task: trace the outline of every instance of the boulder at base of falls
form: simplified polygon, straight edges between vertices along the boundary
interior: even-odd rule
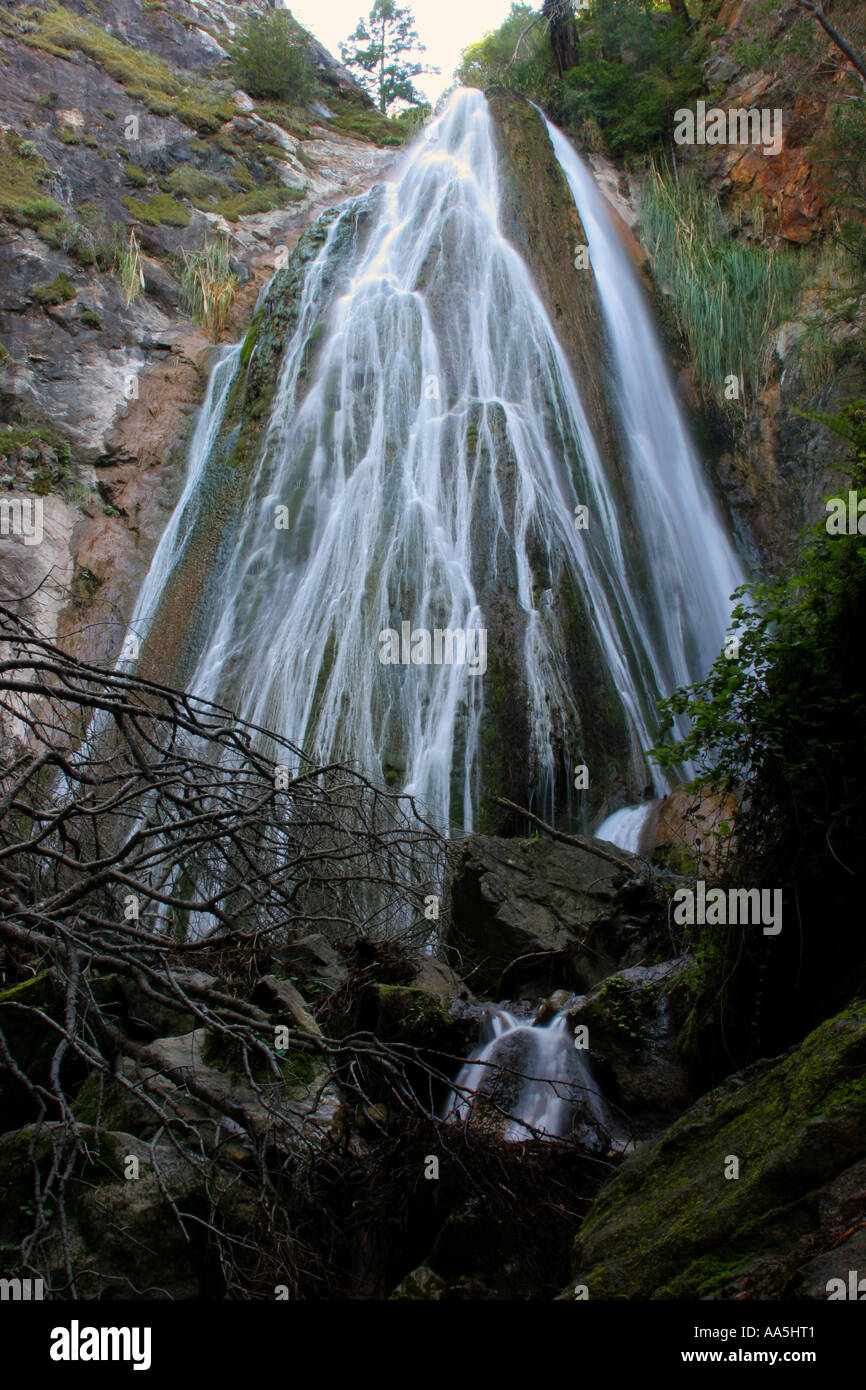
[[[828,1279],[846,1279],[849,1269],[863,1269],[862,1206],[866,1180],[866,1002],[862,998],[812,1032],[800,1045],[774,1060],[759,1061],[695,1103],[656,1143],[629,1159],[595,1200],[577,1235],[573,1261],[574,1282],[561,1297],[572,1297],[575,1285],[586,1285],[591,1299],[828,1298]]]
[[[248,1235],[256,1214],[256,1193],[235,1174],[203,1166],[200,1155],[187,1159],[172,1142],[151,1144],[130,1133],[108,1131],[83,1125],[80,1133],[87,1150],[87,1164],[65,1185],[66,1228],[62,1239],[55,1226],[38,1255],[56,1290],[68,1288],[67,1269],[73,1269],[77,1297],[87,1299],[209,1299],[222,1295],[219,1265],[208,1248],[206,1224],[213,1200],[218,1194],[226,1231],[240,1240]],[[17,1243],[33,1226],[34,1163],[45,1183],[51,1170],[55,1146],[62,1142],[63,1126],[52,1121],[0,1135],[0,1274],[8,1276],[17,1270]],[[195,1216],[182,1227],[174,1218],[171,1204]],[[137,1161],[136,1176],[130,1181],[130,1159]]]
[[[442,934],[460,972],[475,991],[516,998],[521,994],[544,996],[559,986],[582,994],[621,966],[636,964],[644,957],[647,936],[659,919],[659,909],[648,888],[611,862],[545,836],[532,841],[472,835],[462,844],[450,886],[450,909]],[[620,851],[623,862],[632,862],[628,854]]]
[[[569,1013],[569,1030],[577,1037],[575,1030],[583,1025],[587,1030],[586,1045],[606,1097],[628,1123],[627,1127],[636,1138],[656,1137],[662,1128],[673,1121],[696,1096],[677,1046],[678,1035],[692,1002],[687,979],[688,957],[651,965],[628,968],[609,977],[576,1003]]]

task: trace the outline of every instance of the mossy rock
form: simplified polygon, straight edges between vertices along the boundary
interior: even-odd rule
[[[52,1166],[57,1139],[62,1127],[52,1122],[39,1127],[30,1125],[0,1135],[0,1242],[4,1248],[22,1239],[32,1227],[34,1210],[34,1163],[44,1186]],[[87,1157],[79,1166],[80,1179],[89,1186],[113,1182],[122,1176],[122,1158],[116,1146],[106,1134],[83,1124],[81,1132],[87,1151]]]
[[[656,1143],[628,1161],[596,1199],[576,1238],[573,1268],[576,1282],[587,1285],[591,1298],[707,1298],[736,1296],[738,1282],[758,1265],[781,1259],[817,1225],[817,1191],[866,1154],[866,1001],[858,1000],[840,1015],[823,1023],[797,1047],[773,1062],[760,1062],[736,1075],[691,1107]],[[725,1177],[732,1156],[739,1160],[739,1177]]]
[[[43,307],[52,307],[73,300],[76,296],[76,291],[65,272],[60,272],[54,281],[33,291],[32,298]]]
[[[125,194],[121,199],[125,208],[136,220],[152,225],[164,224],[179,227],[185,227],[189,225],[191,218],[190,208],[168,194],[160,193],[154,195],[145,203],[138,199]]]
[[[464,1027],[447,1013],[440,1003],[424,990],[413,986],[374,984],[367,988],[362,1007],[362,1015],[371,1031],[383,1042],[401,1042],[412,1046],[460,1053],[464,1045]]]

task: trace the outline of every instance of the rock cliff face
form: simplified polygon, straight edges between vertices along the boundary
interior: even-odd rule
[[[182,255],[219,236],[226,237],[240,287],[225,331],[230,337],[246,328],[258,292],[304,229],[327,205],[367,186],[394,156],[371,141],[383,126],[353,79],[311,38],[307,57],[319,81],[319,95],[307,111],[253,101],[227,78],[225,46],[249,13],[266,10],[264,0],[238,6],[211,0],[151,4],[130,0],[73,1],[33,10],[14,4],[0,14],[4,58],[0,129],[0,408],[8,424],[0,433],[0,485],[16,495],[43,494],[51,546],[24,547],[17,535],[0,536],[0,565],[6,598],[39,590],[26,611],[91,659],[112,662],[120,650],[136,592],[178,492],[193,417],[204,391],[214,345],[178,306]],[[142,292],[128,304],[116,266],[133,230],[141,250]]]
[[[720,6],[703,68],[707,107],[781,112],[781,149],[770,155],[758,144],[683,145],[675,151],[680,168],[696,172],[712,196],[719,194],[743,244],[800,250],[809,261],[808,287],[794,321],[783,324],[770,344],[764,388],[735,427],[699,398],[685,354],[680,356],[681,382],[694,415],[703,421],[702,448],[737,521],[743,546],[757,570],[775,570],[791,557],[799,532],[824,514],[824,498],[844,484],[845,444],[824,427],[801,417],[800,410],[820,409],[833,413],[841,404],[864,395],[866,364],[862,346],[866,324],[866,301],[856,289],[847,292],[830,253],[840,200],[839,156],[831,144],[832,106],[857,93],[859,83],[850,64],[812,17],[791,0],[770,7],[759,0],[725,0]],[[866,43],[866,20],[859,0],[837,0],[831,18],[860,52]]]
[[[575,1283],[587,1286],[591,1298],[828,1298],[827,1278],[846,1277],[848,1269],[862,1267],[864,1244],[861,1222],[866,1166],[866,1111],[863,1104],[863,1070],[866,1059],[866,1009],[862,1000],[809,1035],[801,1045],[777,1060],[758,1062],[697,1102],[655,1144],[628,1161],[596,1202],[577,1239],[574,1256]]]

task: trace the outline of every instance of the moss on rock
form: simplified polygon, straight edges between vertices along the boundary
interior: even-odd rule
[[[866,1001],[860,1000],[810,1034],[800,1046],[773,1062],[761,1062],[735,1076],[689,1109],[657,1143],[629,1161],[597,1198],[576,1238],[574,1262],[575,1281],[587,1285],[592,1298],[706,1298],[731,1296],[731,1282],[760,1260],[775,1258],[815,1225],[815,1195],[817,1190],[866,1153]],[[731,1156],[739,1160],[739,1177],[725,1177]]]

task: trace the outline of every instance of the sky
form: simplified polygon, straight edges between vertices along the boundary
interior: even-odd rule
[[[452,82],[452,76],[463,49],[500,25],[510,12],[511,0],[405,0],[415,15],[417,32],[428,50],[419,60],[442,69],[440,74],[418,78],[416,84],[433,103]],[[336,58],[340,59],[339,43],[348,39],[362,15],[368,16],[373,0],[286,0],[296,19],[315,35]]]

